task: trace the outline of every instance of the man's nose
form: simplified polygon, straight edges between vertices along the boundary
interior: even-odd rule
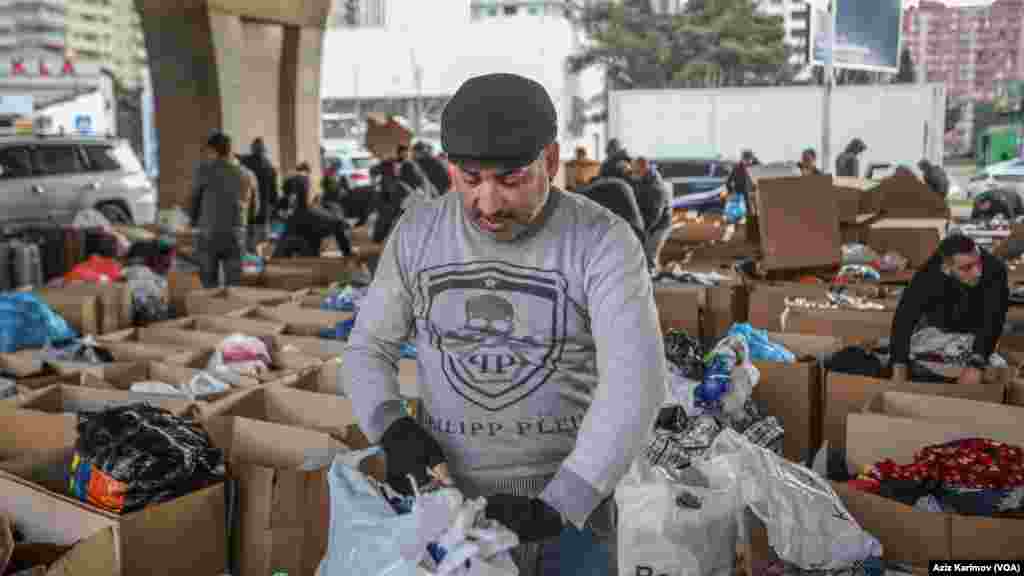
[[[500,195],[492,179],[484,179],[477,190],[477,206],[484,215],[493,215],[500,211],[502,204]]]

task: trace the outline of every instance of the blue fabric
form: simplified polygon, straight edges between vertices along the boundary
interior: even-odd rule
[[[56,313],[44,302],[31,293],[21,292],[0,293],[0,352],[12,353],[24,348],[41,348],[48,345],[56,345],[75,339],[77,335],[64,319]]]
[[[582,531],[568,525],[563,531],[559,538],[543,545],[540,556],[539,576],[610,576],[616,574],[617,568],[610,565],[611,553],[609,546],[614,546],[615,542],[601,541],[588,526]]]
[[[783,363],[794,363],[796,359],[795,355],[783,346],[771,341],[766,330],[753,328],[749,323],[733,324],[726,336],[738,336],[744,339],[747,343],[752,361],[769,361]]]

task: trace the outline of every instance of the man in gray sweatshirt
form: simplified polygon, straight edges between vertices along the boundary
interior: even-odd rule
[[[614,552],[609,497],[644,445],[665,395],[665,357],[643,248],[627,222],[582,196],[564,192],[550,185],[559,165],[556,112],[549,96],[539,83],[513,74],[492,74],[467,80],[447,104],[442,117],[442,146],[457,165],[454,191],[407,211],[386,243],[371,290],[361,306],[344,361],[348,391],[362,429],[385,449],[389,483],[408,493],[407,473],[426,483],[428,470],[446,462],[458,487],[468,495],[488,497],[487,515],[516,531],[522,543],[516,558],[524,575],[546,573],[574,574],[598,563],[598,573],[616,573],[608,555]],[[400,402],[397,368],[402,341],[415,339],[421,404],[418,423],[405,415]],[[558,547],[568,538],[579,539],[579,530],[592,546]]]

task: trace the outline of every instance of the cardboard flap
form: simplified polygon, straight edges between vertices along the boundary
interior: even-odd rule
[[[949,211],[945,198],[934,192],[921,180],[911,173],[899,172],[883,180],[875,191],[881,197],[881,211],[888,216],[910,218],[928,218],[933,217],[948,218]]]
[[[881,542],[887,560],[919,566],[928,566],[929,561],[951,559],[951,523],[949,515],[916,510],[898,502],[849,488],[846,484],[832,483],[833,488],[841,498],[849,511],[865,531],[874,536]]]
[[[64,447],[73,445],[77,438],[77,418],[68,414],[27,413],[19,411],[13,411],[0,417],[0,461],[11,459],[25,452],[32,452]]]
[[[0,471],[0,493],[4,494],[4,498],[0,498],[0,512],[13,519],[27,541],[63,545],[72,545],[81,540],[86,539],[103,529],[116,527],[116,519],[111,516],[88,509],[72,499],[49,491],[7,472]],[[54,518],[60,518],[61,522],[54,522]]]
[[[324,360],[341,357],[346,351],[346,342],[335,340],[300,336],[278,335],[271,338],[275,349],[283,353],[295,353]]]
[[[800,360],[808,358],[817,358],[822,355],[834,353],[843,347],[842,341],[836,337],[805,334],[782,333],[770,332],[768,335],[770,340],[783,346],[795,355]]]
[[[141,329],[140,337],[145,344],[153,343],[171,345],[177,347],[183,347],[193,350],[205,349],[210,350],[217,348],[226,338],[226,334],[185,328],[163,327],[151,327]]]
[[[14,459],[0,463],[0,469],[53,492],[63,494],[67,492],[67,472],[74,455],[74,445],[60,447],[25,453]]]
[[[138,397],[127,391],[91,388],[61,384],[53,387],[26,401],[21,405],[21,409],[53,413],[72,412],[94,412],[117,406],[123,406],[139,402]],[[147,402],[178,415],[186,413],[191,405],[188,400],[176,399],[159,399],[147,398]]]
[[[1024,519],[989,518],[954,515],[951,519],[951,558],[983,558],[991,560],[1020,560],[1021,542],[1024,542]]]
[[[121,574],[116,531],[112,526],[101,530],[84,540],[80,541],[46,571],[46,576],[76,576],[90,574],[108,574],[113,576]]]
[[[829,193],[832,186],[831,176],[802,176],[764,179],[758,180],[758,191],[756,195],[758,224],[761,246],[764,257],[762,265],[765,270],[799,269],[835,265],[841,261],[838,207],[835,196]]]
[[[659,317],[659,322],[663,332],[673,329],[680,329],[698,340],[702,340],[701,312],[706,306],[706,288],[695,286],[654,286],[654,299]]]
[[[241,333],[250,336],[270,336],[282,333],[285,328],[284,323],[270,322],[237,317],[197,316],[195,320],[195,326],[197,330],[223,334]]]

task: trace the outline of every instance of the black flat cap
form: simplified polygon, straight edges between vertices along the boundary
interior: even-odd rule
[[[507,168],[521,167],[534,161],[545,146],[555,141],[557,134],[557,114],[552,100],[542,85],[535,81],[515,74],[497,73],[472,78],[463,83],[447,104],[442,115],[441,141],[443,149],[453,161],[468,160],[499,164]]]

